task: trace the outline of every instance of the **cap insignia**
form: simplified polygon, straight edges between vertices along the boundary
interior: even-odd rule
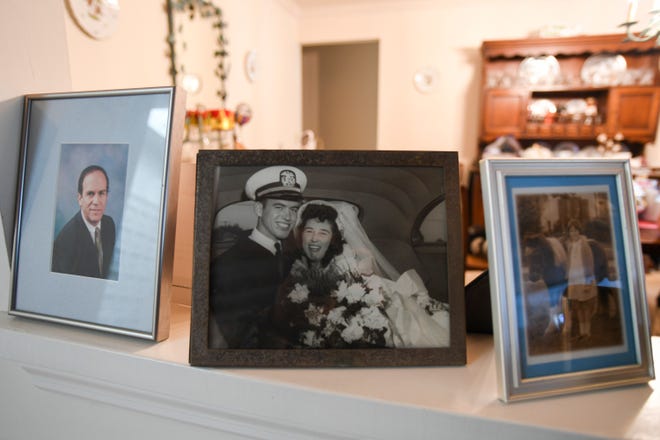
[[[282,170],[280,173],[280,182],[283,186],[288,187],[295,187],[297,182],[296,181],[296,177],[295,173],[291,170]]]

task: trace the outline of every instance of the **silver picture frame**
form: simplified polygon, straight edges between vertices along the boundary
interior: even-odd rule
[[[632,175],[628,159],[532,159],[490,158],[480,162],[488,248],[488,256],[494,339],[499,397],[506,402],[647,382],[655,377],[651,347],[641,250],[632,185]]]
[[[169,336],[169,307],[180,157],[185,111],[185,94],[174,87],[149,88],[25,95],[24,100],[23,125],[12,259],[12,274],[9,313],[16,316],[32,318],[152,340],[163,340]],[[95,175],[98,180],[98,189],[92,184]],[[94,225],[99,226],[95,236]]]

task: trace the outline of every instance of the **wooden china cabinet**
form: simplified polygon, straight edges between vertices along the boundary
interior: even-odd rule
[[[538,142],[552,148],[563,142],[569,142],[580,147],[597,144],[596,137],[602,133],[612,140],[618,133],[634,154],[640,153],[644,144],[655,140],[660,106],[660,76],[659,72],[660,50],[653,40],[641,43],[626,42],[624,34],[611,34],[573,37],[483,41],[482,48],[481,115],[480,120],[479,152],[500,136],[513,136],[523,148]],[[467,224],[480,228],[484,225],[479,174],[476,164],[472,171],[470,182]],[[468,258],[467,267],[485,267],[485,262]]]
[[[551,144],[566,140],[582,143],[594,142],[597,135],[603,132],[612,138],[618,132],[630,143],[646,143],[655,139],[660,99],[660,77],[658,73],[660,52],[654,41],[638,43],[624,41],[624,34],[561,38],[485,41],[482,46],[482,104],[480,142],[482,147],[502,135],[512,135],[524,143],[543,141]],[[595,114],[589,119],[566,107],[586,103],[590,103]],[[553,110],[543,117],[544,104],[551,106]]]

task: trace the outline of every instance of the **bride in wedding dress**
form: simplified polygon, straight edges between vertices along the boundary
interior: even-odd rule
[[[367,347],[391,347],[404,348],[449,347],[449,305],[430,297],[419,275],[413,268],[401,274],[393,267],[371,241],[360,223],[356,206],[340,201],[314,200],[300,206],[298,223],[294,231],[301,251],[291,270],[289,280],[280,290],[274,311],[274,318],[295,346],[332,348]]]

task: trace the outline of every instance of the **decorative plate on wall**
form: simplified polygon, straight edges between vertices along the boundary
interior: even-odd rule
[[[439,73],[437,69],[429,66],[418,69],[413,76],[413,81],[416,89],[421,93],[430,93],[436,89],[439,76]]]
[[[117,30],[119,14],[119,0],[68,0],[69,11],[79,27],[87,34],[91,37],[97,39],[104,39],[110,37]]]
[[[247,78],[250,82],[254,82],[256,80],[257,72],[257,50],[251,50],[246,53],[244,63],[245,74]]]

